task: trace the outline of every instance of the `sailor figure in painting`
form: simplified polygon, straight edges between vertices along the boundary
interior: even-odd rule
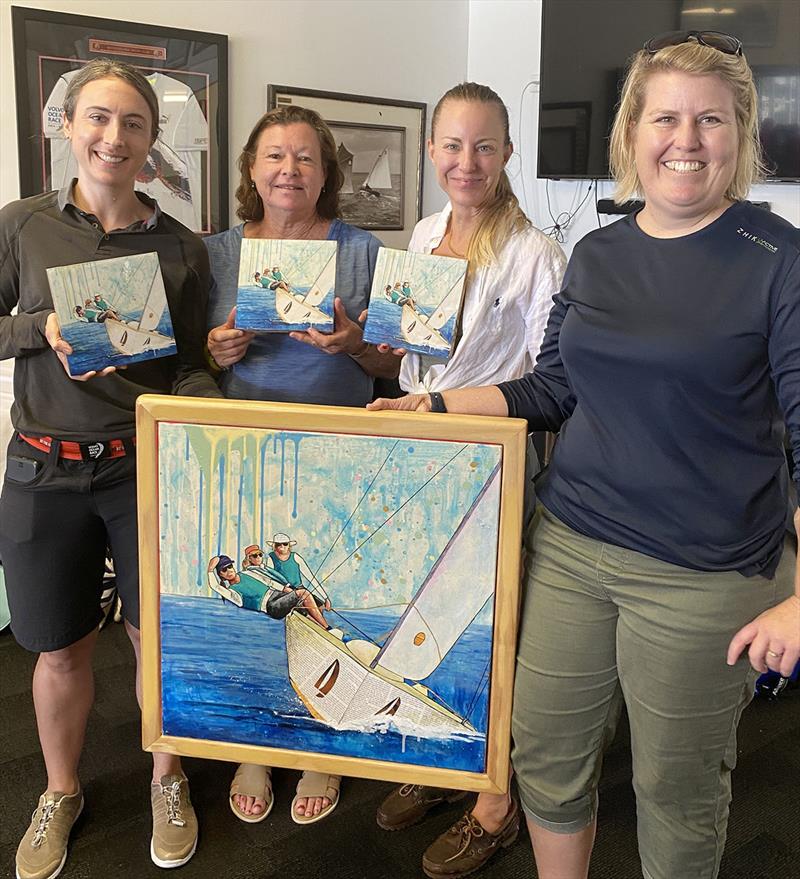
[[[331,610],[330,600],[302,558],[289,551],[289,537],[285,543],[273,544],[277,549],[269,556],[277,556],[278,565],[270,558],[265,562],[263,553],[257,545],[250,545],[245,551],[245,561],[240,572],[236,571],[233,560],[224,554],[211,558],[207,570],[209,587],[222,598],[243,609],[262,612],[274,619],[284,619],[293,609],[309,616],[322,628],[333,632],[322,613],[322,609]],[[325,596],[324,600],[317,597],[303,585],[301,571]],[[284,538],[279,533],[275,538]]]
[[[265,272],[269,287],[271,290],[282,289],[287,292],[291,292],[288,284],[285,280],[278,266],[274,266],[270,273]]]

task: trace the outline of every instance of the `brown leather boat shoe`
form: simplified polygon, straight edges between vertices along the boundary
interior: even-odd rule
[[[377,823],[382,829],[390,831],[400,830],[411,826],[421,820],[432,807],[444,802],[453,803],[467,796],[467,792],[420,785],[404,784],[394,789],[379,806],[376,816]]]
[[[426,851],[423,856],[422,866],[425,873],[431,879],[457,879],[471,874],[478,870],[501,849],[512,845],[517,838],[520,824],[518,803],[512,799],[511,807],[503,823],[494,834],[486,830],[469,811],[447,831],[439,836]]]

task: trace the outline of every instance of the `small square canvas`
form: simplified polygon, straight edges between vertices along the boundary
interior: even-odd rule
[[[303,331],[312,328],[325,331],[333,331],[333,309],[337,246],[335,241],[243,239],[241,250],[235,327],[258,332],[278,332]]]
[[[452,351],[456,322],[463,294],[468,264],[466,260],[382,248],[379,252],[373,281],[364,333],[364,340],[375,344],[384,343],[411,351],[447,358]]]
[[[141,361],[175,354],[177,349],[157,252],[48,268],[47,275],[54,306],[61,328],[61,334],[74,349],[67,358],[71,375],[78,375],[112,366],[118,367]]]

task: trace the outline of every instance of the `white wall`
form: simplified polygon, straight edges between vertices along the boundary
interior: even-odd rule
[[[16,118],[10,6],[17,5],[225,34],[229,34],[229,128],[231,219],[234,223],[235,162],[254,122],[265,110],[267,83],[426,102],[430,108],[445,90],[466,76],[469,10],[467,0],[237,0],[137,0],[129,5],[93,0],[0,0],[0,206],[19,197]],[[12,361],[0,362],[0,473],[4,467],[5,450],[12,430],[7,413],[12,401]],[[426,168],[423,198],[424,214],[440,209],[445,200]],[[405,247],[410,231],[380,234],[391,245]]]
[[[468,0],[234,0],[139,0],[129,5],[91,0],[0,0],[0,159],[0,205],[19,197],[10,5],[18,5],[225,34],[229,35],[229,135],[231,198],[236,185],[235,160],[254,122],[266,110],[266,87],[268,83],[427,102],[430,108],[445,90],[466,76],[469,10]],[[444,202],[431,173],[426,173],[423,200],[425,214],[440,208]],[[411,230],[406,233],[389,233],[392,243],[404,247]]]
[[[510,111],[511,131],[517,154],[509,168],[515,191],[532,220],[541,228],[553,225],[546,202],[545,181],[536,179],[536,136],[538,115],[540,58],[541,0],[470,0],[468,78],[491,86],[502,96]],[[773,211],[800,227],[800,184],[772,183],[754,187],[749,195],[752,200],[771,202]],[[574,209],[588,189],[589,181],[550,181],[547,186],[553,215]],[[593,191],[566,232],[565,250],[569,253],[577,240],[597,226]],[[610,197],[613,190],[611,182],[599,181],[598,188],[600,198]],[[611,222],[610,217],[602,217],[603,224]]]

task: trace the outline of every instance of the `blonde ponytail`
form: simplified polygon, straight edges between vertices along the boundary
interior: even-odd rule
[[[515,234],[530,227],[531,223],[520,207],[504,169],[500,175],[492,200],[481,210],[479,224],[471,236],[466,255],[469,262],[469,273],[473,274],[478,268],[489,265],[496,261],[507,240]],[[510,145],[509,122],[507,109],[498,94],[487,86],[471,82],[466,82],[455,86],[445,93],[434,108],[431,126],[431,139],[435,142],[435,132],[442,108],[447,101],[461,101],[496,105],[499,110],[504,130],[504,146]]]

